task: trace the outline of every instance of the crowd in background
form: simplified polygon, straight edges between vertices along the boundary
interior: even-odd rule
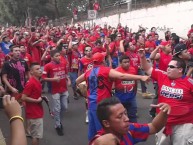
[[[54,100],[55,106],[53,113],[55,120],[55,125],[58,135],[63,135],[63,127],[60,121],[60,113],[61,109],[67,109],[68,94],[67,85],[72,86],[74,99],[79,99],[79,93],[77,92],[76,79],[84,73],[91,69],[97,60],[101,61],[99,54],[105,54],[105,64],[111,68],[118,70],[124,59],[129,60],[129,67],[132,67],[134,74],[145,75],[144,69],[142,68],[140,56],[138,52],[143,49],[145,53],[145,58],[152,67],[157,68],[163,71],[167,71],[169,62],[171,61],[173,56],[178,56],[185,61],[187,66],[185,71],[183,73],[191,77],[193,68],[192,60],[193,50],[193,24],[187,34],[187,38],[182,38],[174,32],[166,31],[164,40],[159,39],[159,35],[156,31],[156,27],[152,27],[150,32],[147,32],[145,28],[139,27],[138,32],[132,32],[132,29],[122,26],[120,22],[116,28],[106,24],[104,26],[94,25],[91,27],[85,25],[75,24],[57,26],[47,25],[41,21],[36,27],[19,27],[13,26],[0,28],[1,35],[0,36],[1,41],[0,46],[0,61],[1,81],[0,92],[3,94],[9,94],[17,99],[21,104],[32,109],[34,105],[29,104],[32,102],[41,103],[41,93],[45,91],[43,89],[37,90],[39,94],[33,94],[33,83],[34,83],[38,89],[46,81],[49,93],[51,93]],[[155,96],[147,91],[145,82],[141,81],[141,85],[142,97],[150,99],[154,98],[155,104],[157,100],[157,82],[153,79],[152,81],[155,86]],[[43,118],[42,107],[37,105],[35,108],[39,110],[38,115],[36,116],[31,115],[31,110],[27,111],[29,119],[36,117]],[[123,86],[132,84],[122,84],[121,92],[128,93],[131,88],[127,86],[127,88]],[[134,89],[132,88],[136,95],[137,86],[135,82],[128,82],[133,84]],[[156,112],[153,108],[150,112],[152,117],[156,117]],[[35,101],[30,99],[30,92],[37,97]],[[120,91],[115,88],[115,93],[118,97]],[[34,82],[31,84],[26,83],[28,80]],[[41,78],[41,82],[35,82],[38,79]],[[63,100],[57,99],[64,96]],[[26,104],[22,104],[22,100],[26,102]],[[97,54],[94,59],[91,57]],[[91,121],[86,118],[86,122]],[[41,135],[36,138],[40,138],[43,136]],[[57,107],[58,103],[61,107]],[[37,78],[32,80],[32,77]],[[61,104],[57,102],[60,100]],[[39,141],[33,141],[36,143]]]

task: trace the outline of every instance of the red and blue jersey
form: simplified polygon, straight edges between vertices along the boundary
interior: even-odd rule
[[[109,73],[111,68],[103,66],[95,66],[94,68],[86,72],[84,77],[86,81],[87,85],[87,89],[88,89],[87,93],[88,99],[88,105],[89,109],[96,110],[97,106],[98,103],[102,100],[106,98],[107,98],[111,97],[112,83],[109,79]]]
[[[145,140],[148,138],[149,134],[149,126],[146,124],[131,123],[129,126],[129,130],[127,134],[123,135],[123,137],[121,139],[120,145],[133,145],[139,142],[147,141]],[[92,145],[93,141],[99,137],[107,133],[102,129],[103,130],[98,131],[97,135],[90,141],[89,145]]]
[[[116,81],[115,79],[115,92],[116,98],[117,96],[122,103],[127,102],[131,99],[133,99],[136,95],[136,81],[132,80],[121,80],[117,79]],[[137,73],[136,69],[133,67],[129,67],[129,69],[128,70],[124,70],[123,68],[119,66],[120,67],[116,68],[116,71],[127,74],[131,74],[136,75]]]

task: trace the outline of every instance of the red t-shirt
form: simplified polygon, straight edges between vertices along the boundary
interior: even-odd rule
[[[164,71],[168,71],[167,70],[168,65],[172,58],[172,55],[170,54],[165,54],[164,52],[160,52],[159,66],[159,69]]]
[[[126,51],[125,54],[126,55],[130,58],[130,66],[134,67],[136,70],[137,72],[140,65],[140,58],[138,54],[134,52],[133,53],[129,51]]]
[[[93,5],[94,10],[98,11],[100,7],[99,3],[97,2],[96,1]]]
[[[116,43],[115,42],[111,42],[109,45],[109,49],[111,50],[109,50],[111,55],[114,57],[117,57],[118,55],[118,48],[116,47]]]
[[[84,50],[86,45],[84,44],[79,44],[78,49],[78,50],[82,55],[84,52]]]
[[[31,49],[32,55],[32,62],[36,62],[41,63],[42,49],[44,48],[44,44],[40,42],[41,43],[39,43],[32,47],[34,48]]]
[[[167,103],[171,106],[171,110],[173,106],[182,106],[186,106],[191,109],[190,110],[188,113],[185,114],[180,116],[179,115],[175,116],[176,115],[170,115],[168,116],[167,125],[174,125],[188,123],[193,123],[193,111],[191,111],[191,110],[193,107],[193,79],[189,78],[190,77],[183,76],[177,79],[173,80],[169,79],[166,73],[166,72],[161,71],[159,70],[153,69],[152,74],[153,75],[151,75],[153,79],[157,80],[159,90],[158,91],[158,101],[159,103],[163,102]]]
[[[67,79],[67,73],[66,64],[62,63],[56,63],[52,61],[51,62],[45,65],[43,75],[42,77],[45,78],[49,77],[50,78],[54,78],[55,76],[60,77],[60,81],[58,82],[54,82],[56,81],[51,82],[52,86],[52,94],[61,93],[65,92],[66,90],[67,92],[67,87],[66,83]]]
[[[152,52],[156,47],[156,45],[154,41],[146,41],[145,44],[145,48],[149,48],[151,49],[147,52]]]
[[[121,80],[117,79],[116,81],[115,79],[115,88],[118,90],[127,90],[127,92],[129,92],[133,91],[136,85],[136,81],[132,80]],[[136,69],[133,67],[129,67],[129,68],[128,70],[124,70],[120,65],[119,67],[115,69],[116,71],[126,74],[131,74],[136,75],[137,73]]]
[[[82,57],[80,60],[79,65],[79,69],[82,70],[84,71],[82,72],[87,72],[85,71],[89,70],[93,68],[93,62],[92,58]]]
[[[25,86],[24,91],[23,89],[23,94],[27,95],[29,97],[35,99],[39,99],[37,98],[41,97],[42,90],[42,86],[39,80],[38,80],[32,76],[28,81]],[[41,103],[38,103],[26,102],[26,118],[28,119],[32,119],[43,118],[43,113],[44,115],[43,108],[43,107]]]

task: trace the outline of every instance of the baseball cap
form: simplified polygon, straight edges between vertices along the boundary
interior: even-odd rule
[[[162,41],[160,44],[160,45],[165,46],[172,44],[168,41]]]
[[[103,62],[104,59],[106,55],[106,52],[102,53],[97,52],[97,54],[96,52],[93,56],[93,61],[99,63]]]
[[[174,55],[172,56],[174,56],[178,54],[187,49],[186,45],[184,43],[181,43],[177,44],[174,48]]]

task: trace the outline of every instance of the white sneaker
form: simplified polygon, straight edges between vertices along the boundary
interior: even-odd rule
[[[86,118],[85,122],[88,123],[89,123],[88,115],[88,111],[86,111]]]

